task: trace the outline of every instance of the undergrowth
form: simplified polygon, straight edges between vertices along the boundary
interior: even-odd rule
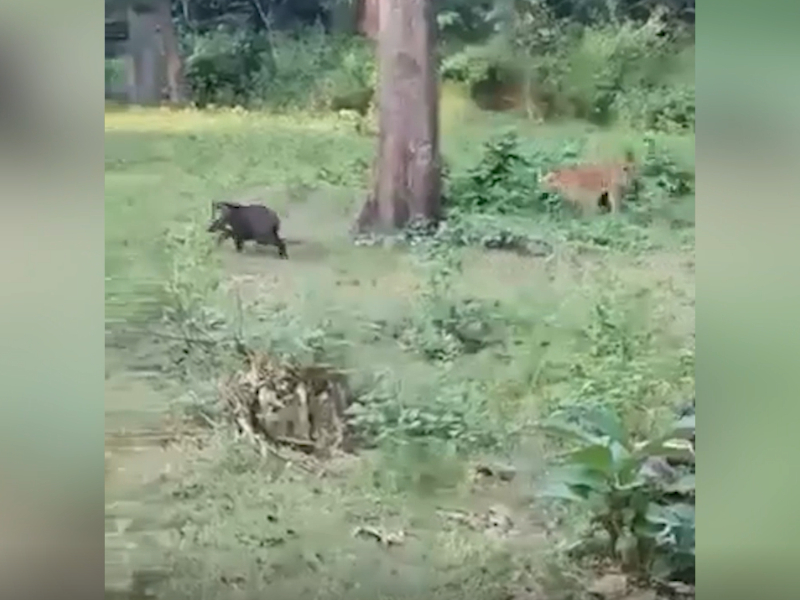
[[[381,275],[414,278],[413,292],[377,294],[368,283],[376,274],[369,249],[315,239],[314,230],[292,234],[328,246],[330,272],[346,268],[356,282],[357,301],[375,303],[396,295],[381,324],[346,302],[304,257],[291,261],[292,277],[275,269],[285,284],[308,270],[315,286],[285,302],[267,293],[243,293],[224,271],[220,250],[191,206],[207,206],[207,188],[233,181],[256,185],[266,172],[285,187],[289,206],[302,208],[329,227],[321,202],[335,202],[323,190],[362,185],[368,170],[355,126],[337,123],[334,134],[307,133],[282,121],[280,127],[259,126],[255,133],[158,139],[164,144],[131,151],[112,136],[107,152],[147,159],[147,151],[175,157],[164,180],[178,182],[164,202],[174,201],[174,210],[143,216],[141,232],[134,229],[137,200],[159,191],[142,186],[117,197],[114,186],[135,179],[112,178],[109,201],[114,260],[109,265],[115,299],[124,297],[128,259],[158,263],[157,277],[147,279],[160,315],[141,331],[176,396],[176,407],[192,418],[224,429],[215,381],[241,365],[241,347],[264,350],[303,364],[329,364],[342,368],[352,380],[355,396],[347,420],[369,465],[358,490],[358,498],[396,498],[462,488],[469,479],[468,461],[478,456],[508,457],[519,450],[536,417],[585,408],[611,410],[632,439],[648,439],[667,429],[675,407],[694,393],[694,354],[687,341],[671,337],[659,303],[672,301],[662,289],[607,276],[618,264],[631,265],[673,238],[654,236],[659,222],[672,219],[661,207],[693,194],[693,176],[655,137],[642,141],[643,187],[624,214],[581,220],[563,207],[560,199],[538,189],[538,175],[554,166],[584,159],[586,144],[580,136],[547,141],[509,133],[488,137],[478,157],[451,156],[447,190],[447,219],[434,230],[420,223],[399,234],[392,250],[382,249]],[[224,438],[227,450],[210,483],[198,475],[199,496],[181,499],[181,527],[191,548],[251,549],[262,542],[233,536],[230,515],[249,514],[226,488],[248,481],[251,506],[259,506],[267,473],[272,490],[290,485],[287,471],[272,467],[244,447]],[[688,554],[682,522],[662,513],[657,543],[675,548],[676,570]],[[273,277],[269,257],[234,257],[259,276]],[[255,139],[266,138],[266,163],[233,160],[244,148],[257,150]],[[521,255],[491,263],[511,271],[511,275],[478,268],[485,257],[508,251]],[[112,161],[115,170],[138,174],[142,161]],[[529,295],[504,294],[494,288],[530,287]],[[567,286],[541,274],[570,271]],[[188,483],[175,493],[192,495]],[[208,522],[190,516],[196,508]],[[303,488],[310,499],[321,495]]]

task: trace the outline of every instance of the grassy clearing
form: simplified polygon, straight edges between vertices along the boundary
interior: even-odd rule
[[[656,197],[646,213],[592,220],[524,218],[520,227],[555,244],[555,255],[545,259],[470,248],[447,248],[430,260],[398,248],[356,247],[348,237],[348,227],[361,200],[375,143],[349,117],[133,110],[106,113],[106,214],[107,408],[109,436],[107,567],[111,579],[166,570],[165,597],[362,598],[501,598],[517,580],[541,592],[570,586],[570,572],[544,535],[548,512],[530,500],[545,451],[531,429],[538,416],[562,405],[604,403],[620,409],[633,431],[657,430],[694,389],[694,197]],[[225,327],[240,329],[250,342],[309,360],[319,355],[347,366],[361,395],[360,427],[380,433],[373,449],[358,458],[335,463],[325,478],[314,478],[277,460],[255,458],[221,427],[183,435],[163,448],[142,442],[135,432],[156,427],[150,417],[193,409],[214,420],[215,379],[230,359],[225,345],[187,345],[185,337],[218,339]],[[524,147],[553,148],[576,142],[583,157],[605,157],[630,142],[641,155],[645,143],[633,133],[564,125],[536,127],[506,117],[481,115],[462,107],[461,120],[443,119],[444,152],[453,172],[465,171],[480,159],[481,145],[495,131],[514,126]],[[269,249],[236,255],[229,244],[217,250],[204,233],[212,199],[247,197],[257,193],[283,216],[291,260],[277,261]],[[444,508],[482,515],[497,503],[510,513],[517,536],[495,536],[490,525],[465,526],[435,511]],[[474,481],[470,464],[497,460],[512,464],[519,473],[511,485]],[[653,143],[681,166],[693,165],[693,137],[660,135]],[[389,549],[352,535],[359,525],[406,532],[406,543]]]

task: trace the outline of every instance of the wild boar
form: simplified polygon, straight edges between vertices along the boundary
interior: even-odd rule
[[[245,205],[229,202],[213,202],[212,211],[215,216],[208,228],[209,232],[220,232],[219,243],[228,238],[233,238],[237,252],[242,252],[245,241],[254,241],[260,245],[271,245],[277,247],[279,256],[284,259],[288,258],[285,241],[279,236],[280,224],[280,219],[276,212],[266,206],[255,204]]]

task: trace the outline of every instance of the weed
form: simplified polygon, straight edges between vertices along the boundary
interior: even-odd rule
[[[638,431],[647,431],[651,426],[647,420],[655,417],[661,407],[668,406],[677,398],[693,391],[684,387],[693,385],[682,374],[686,372],[688,358],[685,351],[666,352],[665,336],[660,336],[654,323],[649,322],[651,294],[643,291],[619,291],[619,285],[609,280],[604,292],[593,302],[589,323],[581,330],[581,341],[563,370],[566,386],[558,388],[557,406],[603,406],[624,415],[626,426]],[[559,367],[551,366],[551,373],[559,372]]]
[[[451,192],[472,185],[475,198],[494,185],[501,211],[485,203],[478,212],[459,208],[456,194],[445,224],[434,232],[417,223],[398,238],[409,248],[361,249],[346,243],[347,208],[366,169],[372,145],[345,119],[304,114],[268,115],[250,111],[140,111],[107,115],[106,227],[109,327],[144,325],[149,360],[162,370],[159,384],[178,383],[178,409],[198,420],[222,423],[214,380],[240,360],[236,344],[284,355],[299,363],[330,363],[350,368],[353,378],[363,378],[348,420],[365,450],[343,461],[354,474],[332,461],[330,476],[310,481],[298,471],[265,461],[234,442],[221,426],[205,434],[199,459],[173,480],[180,489],[163,505],[146,502],[141,510],[170,517],[156,545],[172,553],[165,561],[176,573],[170,586],[190,598],[206,593],[225,596],[244,577],[255,592],[279,597],[282,590],[307,594],[333,586],[328,597],[350,597],[355,584],[370,590],[373,561],[355,574],[349,561],[354,549],[389,571],[397,566],[396,552],[376,552],[372,543],[350,537],[354,525],[402,522],[410,531],[421,519],[407,491],[474,502],[465,459],[512,453],[530,419],[556,407],[611,405],[631,432],[657,431],[669,403],[693,385],[693,352],[681,353],[660,329],[649,297],[636,297],[626,286],[597,277],[591,266],[607,260],[638,277],[651,275],[640,262],[654,227],[623,214],[619,219],[576,220],[541,205],[529,205],[501,179],[490,185],[491,162],[474,153],[494,122],[451,130],[443,139],[453,174]],[[287,234],[298,241],[298,260],[286,265],[214,245],[214,238],[203,231],[209,200],[262,185],[288,192],[269,195],[269,202],[286,217]],[[411,573],[436,560],[435,579],[426,580],[416,597],[434,597],[446,582],[451,597],[482,597],[489,585],[503,588],[518,572],[480,570],[494,557],[483,534],[446,530],[437,522],[410,532],[443,552],[421,552],[412,534],[401,551]],[[544,131],[534,141],[520,124],[514,148],[508,145],[510,178],[531,189],[539,171],[580,156],[583,140],[596,136]],[[654,555],[676,557],[686,537],[671,512],[652,517],[664,522]],[[463,247],[530,248],[541,242],[555,258],[546,262]],[[376,315],[388,322],[371,337],[363,334]],[[330,185],[345,186],[334,193],[307,193]],[[552,305],[578,299],[549,318]],[[132,360],[129,345],[119,344],[127,366]],[[478,162],[484,165],[471,180],[467,175]],[[591,253],[572,252],[576,246],[590,247]],[[578,567],[560,562],[561,571]]]
[[[400,382],[384,373],[379,375],[369,391],[359,396],[348,410],[351,425],[364,443],[381,447],[386,443],[404,443],[412,439],[423,440],[433,439],[454,444],[453,448],[460,453],[482,450],[496,450],[508,441],[503,438],[509,433],[493,416],[486,388],[476,383],[448,381],[446,378],[425,391],[421,399],[413,403],[402,400]]]
[[[498,319],[490,310],[489,306],[475,298],[461,297],[454,292],[453,285],[462,270],[462,260],[457,249],[434,238],[417,242],[416,263],[426,276],[425,281],[412,309],[413,316],[398,324],[394,334],[403,348],[419,354],[429,361],[451,362],[461,355],[476,353],[492,343],[492,336],[499,324]]]
[[[479,162],[464,173],[453,177],[449,192],[448,206],[470,213],[519,214],[552,211],[556,205],[552,195],[538,189],[538,174],[542,167],[535,161],[521,153],[518,135],[513,130],[485,141],[482,157]]]
[[[694,189],[694,174],[681,169],[669,154],[657,150],[653,136],[649,135],[644,138],[647,148],[642,167],[642,176],[651,182],[651,185],[671,197],[678,197],[693,193]]]

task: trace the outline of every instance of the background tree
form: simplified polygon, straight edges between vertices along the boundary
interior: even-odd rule
[[[162,45],[161,49],[165,57],[167,86],[169,101],[174,104],[183,103],[186,99],[187,93],[184,72],[183,62],[180,52],[178,38],[172,16],[171,0],[158,0],[154,6],[158,19]]]
[[[431,0],[384,0],[380,3],[378,47],[379,77],[379,138],[373,189],[358,217],[356,225],[359,231],[376,230],[388,231],[404,227],[411,219],[439,220],[441,213],[441,187],[438,120],[438,72],[435,51],[435,19]]]

